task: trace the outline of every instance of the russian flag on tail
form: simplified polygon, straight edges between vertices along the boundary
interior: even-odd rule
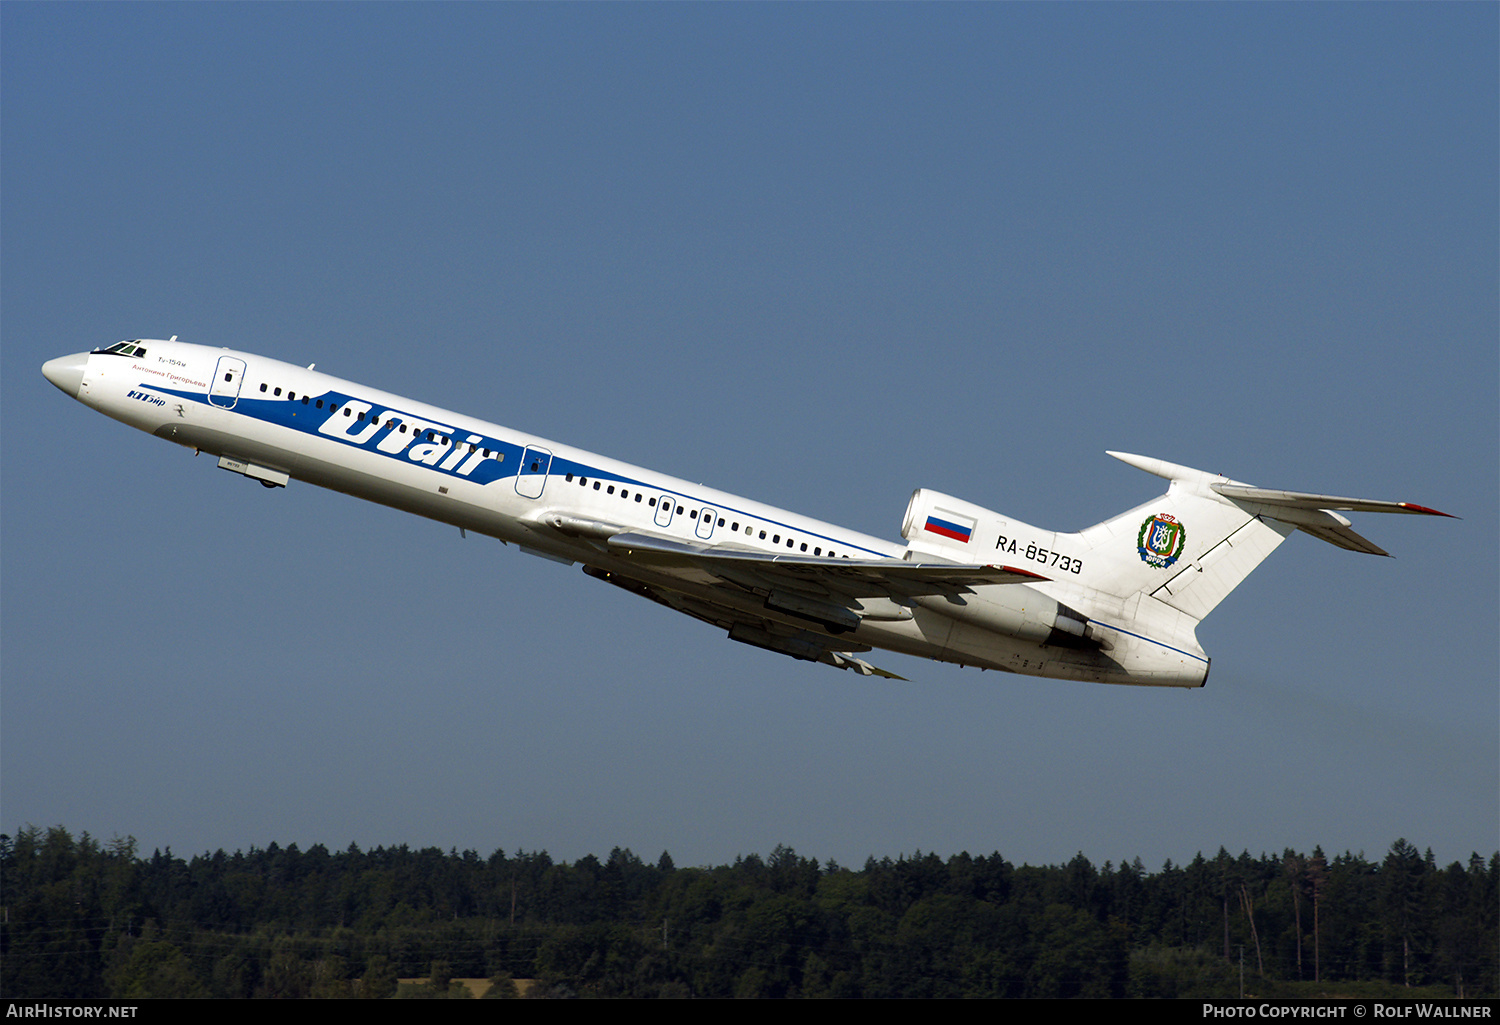
[[[963,543],[969,543],[975,524],[974,519],[945,512],[940,516],[929,514],[923,530]]]

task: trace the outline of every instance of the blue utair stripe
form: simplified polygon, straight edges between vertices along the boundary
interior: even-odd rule
[[[354,449],[374,452],[404,461],[405,448],[396,452],[384,452],[369,441],[358,442],[319,430],[334,414],[325,409],[311,411],[327,414],[325,419],[298,416],[319,400],[341,407],[350,402],[370,403],[355,396],[330,391],[315,395],[308,394],[309,406],[304,406],[301,399],[263,398],[241,395],[230,412],[276,426],[342,443]],[[553,458],[548,476],[563,476],[570,472],[578,476],[618,483],[673,496],[693,505],[708,506],[763,524],[821,540],[833,546],[882,558],[884,553],[841,539],[821,534],[805,527],[776,520],[736,507],[718,505],[651,483],[567,459]],[[488,459],[465,479],[481,484],[516,476],[520,470],[520,456],[525,447],[481,434],[475,445],[496,452],[498,458]],[[148,383],[151,390],[207,405],[208,397],[203,393],[167,389]],[[378,415],[400,422],[409,419],[424,419],[388,406]],[[429,468],[450,476],[459,476],[454,471],[427,464]],[[456,432],[479,433],[444,423],[443,427]],[[464,444],[451,435],[444,435],[457,444]]]

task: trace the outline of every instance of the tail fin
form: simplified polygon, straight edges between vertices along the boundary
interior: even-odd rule
[[[1202,620],[1296,528],[1349,550],[1383,555],[1388,553],[1352,530],[1348,520],[1333,510],[1449,515],[1408,503],[1372,501],[1258,488],[1217,475],[1160,460],[1110,451],[1111,456],[1171,482],[1166,495],[1079,533],[1093,555],[1088,584],[1123,597],[1143,592],[1197,620]]]

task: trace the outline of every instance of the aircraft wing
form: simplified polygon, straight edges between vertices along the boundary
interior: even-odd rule
[[[730,639],[804,660],[819,662],[864,675],[904,681],[906,678],[875,666],[854,655],[872,650],[870,645],[844,638],[836,638],[803,629],[739,608],[641,582],[616,573],[586,566],[584,573],[726,631]]]
[[[851,598],[889,598],[900,602],[913,595],[956,595],[969,592],[976,585],[1043,581],[1051,578],[1020,568],[995,565],[936,562],[918,563],[895,558],[856,559],[770,553],[726,544],[712,545],[698,544],[633,530],[608,522],[553,514],[541,518],[539,522],[568,535],[606,545],[610,553],[681,574],[695,571],[701,579],[717,577],[738,583],[753,577],[762,586],[769,583],[795,587],[799,590]]]
[[[924,595],[955,595],[968,592],[976,585],[1031,582],[1049,579],[1024,569],[993,565],[907,562],[896,558],[864,560],[775,554],[717,546],[701,546],[635,532],[612,535],[607,541],[612,552],[655,566],[675,565],[741,584],[753,579],[763,585],[790,587],[798,591],[825,594],[832,598],[889,598],[901,602],[910,597]]]
[[[869,645],[840,636],[856,630],[862,618],[907,618],[912,596],[963,594],[977,585],[1015,583],[1048,579],[1027,570],[1000,566],[910,562],[900,559],[853,559],[774,554],[722,545],[701,545],[630,530],[611,531],[605,522],[552,520],[557,528],[600,544],[618,559],[651,571],[647,576],[659,579],[663,575],[753,597],[770,613],[762,616],[743,602],[723,602],[645,582],[621,573],[585,566],[585,573],[726,630],[730,639],[805,660],[820,662],[866,675],[905,680],[851,654],[871,650]],[[821,625],[825,631],[804,630],[788,623],[787,616]]]

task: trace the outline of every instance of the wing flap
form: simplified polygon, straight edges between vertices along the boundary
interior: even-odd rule
[[[586,574],[709,624],[726,630],[730,639],[803,660],[818,662],[865,675],[905,681],[905,677],[882,669],[851,654],[871,651],[870,645],[851,640],[824,636],[751,615],[742,610],[665,590],[603,570],[585,566]]]

